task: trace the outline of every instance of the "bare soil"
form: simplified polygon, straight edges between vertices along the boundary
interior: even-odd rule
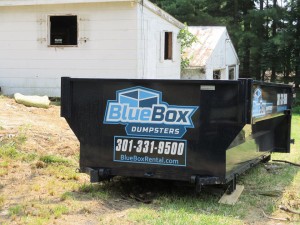
[[[123,210],[134,205],[134,202],[128,202],[128,200],[111,200],[104,201],[98,198],[94,198],[78,192],[78,187],[85,185],[89,185],[89,176],[82,174],[77,174],[75,178],[64,177],[63,170],[61,175],[57,174],[51,174],[51,171],[56,169],[46,165],[37,159],[29,162],[18,160],[12,160],[7,167],[7,173],[0,176],[0,196],[4,202],[0,210],[0,224],[90,224],[109,223],[112,214],[117,217],[124,216]],[[0,96],[0,140],[12,138],[21,134],[26,136],[26,141],[22,144],[21,151],[38,155],[38,156],[49,155],[58,155],[71,160],[78,158],[79,152],[79,142],[69,127],[64,118],[60,117],[60,107],[52,105],[47,109],[28,107],[16,103],[13,99]],[[60,204],[68,208],[68,213],[54,217],[50,214],[54,212],[53,208]],[[11,215],[11,209],[19,205],[23,206],[21,212],[17,212],[15,217]],[[71,193],[71,200],[62,200],[63,193]],[[77,161],[71,166],[70,170],[76,171]],[[4,162],[0,156],[0,163]],[[107,218],[103,216],[108,214]]]
[[[123,224],[135,224],[128,216],[130,210],[140,207],[142,203],[147,203],[147,197],[153,199],[153,193],[165,195],[171,191],[164,183],[159,185],[147,183],[134,185],[134,183],[130,183],[130,188],[123,180],[118,184],[100,186],[89,186],[89,177],[84,174],[78,174],[74,172],[78,166],[79,152],[79,142],[66,122],[64,118],[60,117],[60,107],[52,105],[47,109],[28,107],[18,104],[13,99],[0,96],[0,141],[25,135],[26,139],[19,148],[24,153],[37,155],[33,160],[10,160],[7,166],[2,166],[8,171],[0,172],[0,224],[56,224],[60,225],[73,224],[79,225],[84,224],[118,224],[121,220]],[[251,211],[245,220],[245,224],[287,224],[283,221],[270,219],[263,216],[261,210],[257,209]],[[55,155],[71,161],[70,165],[64,166],[42,162],[40,156]],[[276,217],[286,219],[286,213],[277,212]],[[5,165],[5,160],[0,158],[0,164]],[[116,192],[109,190],[119,188]],[[191,191],[186,195],[192,195]],[[144,196],[138,194],[142,192]]]

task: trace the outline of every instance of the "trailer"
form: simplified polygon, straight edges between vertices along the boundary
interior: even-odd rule
[[[227,184],[229,193],[235,190],[237,176],[261,161],[269,161],[272,152],[278,152],[289,153],[291,140],[291,119],[292,87],[288,85],[258,82],[251,79],[241,79],[233,81],[207,80],[168,80],[86,79],[63,77],[61,85],[61,116],[64,117],[80,142],[80,171],[89,174],[91,182],[98,182],[119,176],[160,179],[191,182],[199,191],[203,185]]]

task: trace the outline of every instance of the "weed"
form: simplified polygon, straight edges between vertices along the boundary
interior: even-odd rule
[[[20,145],[24,144],[26,142],[27,138],[25,134],[20,134],[18,135],[17,135],[15,139],[17,144]]]
[[[8,209],[10,217],[11,216],[19,216],[23,214],[24,212],[24,207],[21,205],[17,205],[13,206]]]
[[[47,167],[47,164],[41,161],[37,161],[35,164],[35,167],[39,169]]]
[[[79,191],[82,192],[87,193],[98,192],[102,190],[103,188],[101,184],[95,184],[85,183],[79,187]]]
[[[3,196],[0,196],[0,211],[4,205],[5,199]]]
[[[0,163],[0,167],[8,168],[9,166],[9,162],[7,161],[3,161],[1,162]]]
[[[59,179],[64,180],[77,180],[79,179],[79,175],[78,174],[73,167],[68,167],[64,165],[57,165],[53,164],[53,165],[50,164],[47,168],[46,172],[54,176]]]
[[[37,192],[41,190],[41,188],[40,184],[34,184],[34,186],[33,184],[31,188],[32,190]]]
[[[27,153],[20,151],[17,142],[13,141],[10,141],[10,142],[0,145],[0,157],[3,158],[13,159],[14,160],[19,159],[22,161],[29,162],[33,161],[37,158],[37,154],[33,153]]]
[[[68,214],[69,210],[67,206],[63,205],[57,205],[59,206],[55,206],[51,211],[52,211],[55,218],[58,218],[65,214]]]
[[[12,138],[5,138],[1,141],[0,146],[0,157],[3,158],[16,159],[20,159],[23,161],[32,161],[36,158],[36,154],[29,153],[25,153],[19,150],[25,142],[27,138],[26,137],[26,131],[25,133],[26,128],[25,126],[21,126],[20,128],[19,126],[19,132],[17,136],[13,136]]]
[[[85,193],[89,196],[93,198],[102,199],[108,199],[109,197],[109,191],[105,191],[105,190],[101,184],[87,184],[85,183],[78,188],[79,192],[81,192]]]
[[[74,196],[72,192],[66,192],[62,194],[60,198],[61,201],[71,200],[74,199]]]
[[[10,143],[6,143],[2,145],[0,145],[0,156],[1,158],[8,157],[6,158],[16,159],[19,155],[20,157],[20,152],[16,149],[16,145],[15,142],[8,142]]]
[[[49,223],[49,218],[38,217],[34,216],[27,216],[23,218],[22,217],[22,222],[23,220],[24,224],[36,225],[40,225],[49,224],[48,221]]]
[[[14,139],[15,143],[19,146],[20,146],[26,142],[27,138],[26,134],[30,127],[30,125],[23,125],[18,128],[19,132],[18,130],[18,134]]]
[[[8,174],[8,169],[9,165],[8,161],[4,161],[0,162],[0,176],[3,176]]]
[[[60,106],[61,104],[61,99],[59,98],[52,98],[54,97],[50,98],[51,102],[50,101],[50,105]]]
[[[37,159],[38,157],[39,156],[35,153],[26,153],[28,154],[23,154],[21,158],[21,160],[27,162],[31,162]]]
[[[92,213],[91,209],[87,207],[84,206],[80,211],[82,214],[88,214]]]
[[[40,161],[41,161],[48,164],[64,164],[69,165],[70,163],[70,161],[60,156],[52,155],[45,155],[40,157]]]
[[[0,168],[0,177],[3,176],[7,175],[8,174],[8,170],[5,168]]]

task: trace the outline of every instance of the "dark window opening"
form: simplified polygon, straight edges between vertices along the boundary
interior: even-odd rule
[[[167,60],[171,60],[172,58],[172,44],[173,46],[172,41],[173,43],[172,36],[172,32],[165,32],[164,53],[164,59]]]
[[[50,16],[50,45],[73,45],[71,46],[77,45],[77,16]]]
[[[213,72],[213,79],[220,80],[221,78],[221,71],[220,70],[216,70],[214,71]]]
[[[229,68],[229,80],[234,80],[235,78],[235,69],[233,68]]]

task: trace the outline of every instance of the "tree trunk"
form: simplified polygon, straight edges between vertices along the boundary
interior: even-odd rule
[[[274,51],[272,61],[272,66],[271,71],[272,69],[271,78],[271,82],[275,82],[276,80],[276,54]],[[275,18],[273,18],[272,29],[272,37],[274,38],[276,36],[277,32],[277,19]],[[277,12],[277,0],[273,0],[273,7]]]
[[[264,19],[261,17],[260,16],[258,23],[259,23],[257,33],[256,32],[257,37],[262,41],[259,41],[259,46],[257,46],[260,50],[257,54],[254,59],[255,70],[255,74],[256,80],[262,80],[263,75],[262,72],[261,64],[262,54],[261,50],[262,48],[262,44],[264,40],[263,40],[264,38],[260,36],[260,35],[264,33]],[[261,13],[264,9],[264,0],[260,0],[260,11]]]
[[[238,0],[234,0],[234,25],[237,26],[238,22]]]
[[[245,78],[249,78],[251,77],[250,70],[250,47],[251,47],[249,38],[247,36],[245,37],[243,42],[244,42],[243,46],[244,50],[243,51],[244,53],[242,63],[243,70],[242,71],[242,77]],[[245,34],[250,33],[251,31],[251,25],[249,19],[248,17],[247,19],[248,11],[251,10],[254,4],[253,1],[246,0],[243,5],[244,24],[244,30]]]
[[[300,0],[297,0],[297,16],[296,23],[297,21],[296,28],[296,40],[299,40],[296,42],[295,51],[296,62],[295,65],[295,88],[300,88],[300,54],[300,46],[299,42],[300,32]]]

